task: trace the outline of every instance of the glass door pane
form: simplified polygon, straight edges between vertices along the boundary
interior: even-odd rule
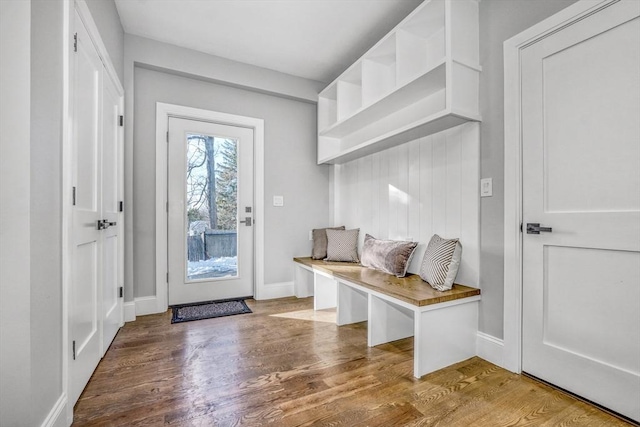
[[[226,279],[238,276],[237,204],[237,139],[198,134],[187,134],[186,203],[187,232],[186,233],[187,281],[222,278]]]

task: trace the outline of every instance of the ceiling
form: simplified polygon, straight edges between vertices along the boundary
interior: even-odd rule
[[[328,83],[334,79],[410,13],[423,0],[115,0],[125,32],[132,34],[305,78]]]

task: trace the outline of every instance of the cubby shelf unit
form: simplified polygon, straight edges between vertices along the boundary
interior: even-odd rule
[[[478,106],[478,89],[480,68],[478,54],[478,0],[427,0],[318,95],[318,163],[341,163],[453,127],[468,121],[481,121]]]

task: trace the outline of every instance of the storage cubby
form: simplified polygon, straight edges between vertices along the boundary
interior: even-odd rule
[[[337,84],[333,84],[324,91],[318,100],[318,127],[321,129],[334,125],[337,121]]]
[[[372,104],[393,91],[396,87],[396,70],[397,66],[396,55],[396,40],[395,33],[375,47],[369,53],[363,60],[362,65],[362,102],[365,107]]]
[[[479,65],[478,60],[478,0],[427,0],[415,9],[412,13],[333,82],[319,95],[318,114],[318,163],[341,163],[459,125],[467,121],[480,121],[478,106]]]
[[[358,63],[347,71],[342,77],[337,80],[337,117],[338,121],[342,120],[352,115],[362,107],[362,64]]]
[[[446,54],[445,45],[445,0],[432,0],[411,15],[397,31],[398,81],[400,85],[412,80],[417,76],[427,72],[444,59]]]

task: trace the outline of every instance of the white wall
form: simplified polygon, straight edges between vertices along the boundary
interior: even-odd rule
[[[480,331],[500,339],[503,339],[504,275],[504,184],[503,179],[504,165],[504,97],[503,48],[504,41],[574,3],[576,0],[488,0],[480,2],[480,64],[483,68],[480,78],[480,109],[483,120],[481,127],[481,177],[493,177],[493,197],[482,198],[480,206],[481,214],[481,248],[480,256],[482,303],[480,307],[479,326]]]
[[[133,182],[134,294],[136,298],[155,295],[155,140],[156,101],[264,119],[265,123],[265,215],[264,220],[265,238],[265,284],[275,284],[293,281],[292,256],[310,254],[309,229],[326,225],[329,216],[328,199],[329,176],[327,166],[317,166],[315,156],[316,124],[316,106],[312,104],[162,72],[136,66],[135,73],[133,147]],[[273,195],[284,195],[285,207],[272,207]]]
[[[455,282],[472,286],[479,286],[479,219],[478,215],[479,193],[479,123],[469,123],[446,131],[420,139],[334,167],[336,203],[333,225],[344,225],[348,228],[360,228],[360,250],[366,233],[381,239],[405,240],[409,239],[420,242],[408,271],[418,274],[426,246],[434,233],[446,238],[459,238],[463,246],[462,263]]]
[[[34,420],[44,420],[59,399],[63,399],[62,358],[62,259],[61,255],[62,241],[62,196],[61,192],[62,160],[62,134],[63,58],[62,54],[63,0],[32,1],[31,17],[32,21],[31,34],[31,193],[30,210],[31,266],[31,348],[32,355],[31,386],[33,404],[30,410]]]
[[[30,274],[30,143],[30,77],[31,3],[21,0],[0,1],[0,228],[0,426],[32,426],[31,407],[31,356],[30,339],[31,335]]]

